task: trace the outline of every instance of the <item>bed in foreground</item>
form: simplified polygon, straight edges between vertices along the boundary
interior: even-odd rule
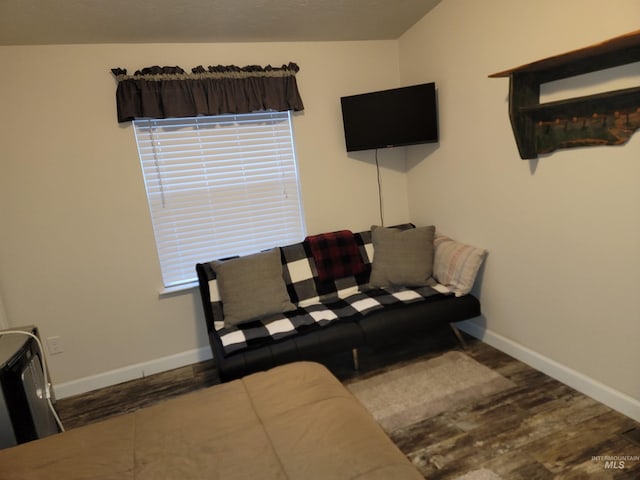
[[[422,479],[421,475],[391,441],[367,411],[324,366],[308,362],[297,362],[199,391],[121,416],[8,449],[0,451],[0,477],[5,480],[51,478],[103,480],[108,479],[248,479]]]

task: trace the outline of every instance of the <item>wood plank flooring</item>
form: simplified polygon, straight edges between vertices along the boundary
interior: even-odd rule
[[[639,436],[640,424],[493,348],[479,341],[467,337],[469,344],[466,354],[515,382],[516,387],[496,394],[464,408],[450,410],[406,428],[393,432],[391,438],[428,479],[454,479],[469,472],[483,468],[491,470],[505,480],[590,479],[640,479],[640,461],[632,457],[640,457],[640,443],[633,438]],[[208,361],[58,401],[56,407],[66,428],[70,429],[150,405],[184,393],[217,384],[219,380],[212,361]],[[349,354],[328,358],[324,363],[345,383],[399,364],[436,356],[447,350],[460,348],[449,330],[444,330],[427,342],[418,341],[398,347],[373,350],[365,349],[360,352],[360,372],[352,371]],[[604,458],[593,457],[617,457],[618,463],[606,463]]]

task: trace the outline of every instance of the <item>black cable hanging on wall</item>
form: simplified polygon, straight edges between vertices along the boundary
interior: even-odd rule
[[[378,153],[379,149],[375,149],[375,159],[377,175],[378,191],[379,207],[379,211],[381,226],[384,226],[383,205],[382,196],[381,179],[379,162],[378,157]]]

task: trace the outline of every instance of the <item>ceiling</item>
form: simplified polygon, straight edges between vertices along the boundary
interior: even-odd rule
[[[0,0],[0,45],[79,44],[106,43],[262,42],[273,41],[328,41],[396,39],[442,0]]]

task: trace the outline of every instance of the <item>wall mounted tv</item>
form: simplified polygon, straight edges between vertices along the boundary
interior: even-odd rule
[[[438,142],[437,108],[435,83],[422,84],[349,96],[341,97],[341,102],[346,148],[348,152],[398,146]]]

